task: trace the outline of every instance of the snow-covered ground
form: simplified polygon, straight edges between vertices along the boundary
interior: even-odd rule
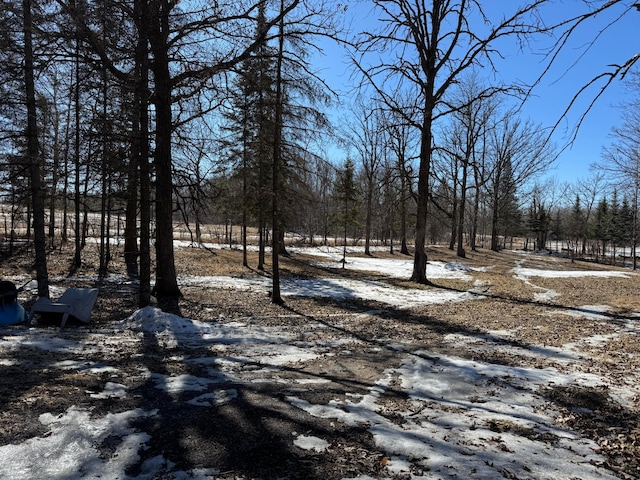
[[[216,356],[183,359],[211,367],[208,376],[169,376],[148,370],[139,374],[152,380],[159,390],[181,394],[190,404],[207,408],[233,402],[239,392],[224,385],[232,378],[235,384],[246,382],[283,382],[289,404],[311,415],[355,426],[366,426],[385,457],[386,473],[405,473],[416,479],[493,479],[498,478],[543,479],[618,479],[601,465],[604,460],[594,442],[556,424],[557,413],[537,392],[542,386],[609,386],[607,379],[582,369],[581,341],[555,348],[541,348],[525,353],[573,367],[566,369],[522,367],[494,364],[394,346],[400,353],[401,362],[386,369],[365,394],[353,392],[342,398],[314,405],[296,392],[324,380],[311,376],[286,382],[278,375],[281,367],[333,355],[360,341],[356,338],[306,336],[239,318],[218,319],[212,311],[212,322],[202,322],[167,314],[149,307],[129,315],[123,312],[123,320],[113,329],[88,328],[81,340],[62,337],[57,330],[18,327],[4,329],[0,342],[0,365],[12,365],[15,350],[28,348],[72,354],[105,352],[140,341],[140,335],[155,335],[160,346],[185,345],[215,350]],[[157,412],[141,408],[97,417],[86,409],[75,405],[62,414],[42,414],[39,421],[49,429],[47,435],[31,438],[19,444],[0,446],[0,478],[111,479],[147,480],[160,477],[180,479],[213,479],[220,473],[213,468],[178,472],[168,459],[160,456],[147,460],[135,477],[125,475],[126,467],[139,462],[139,454],[151,437],[131,426],[136,419],[152,416]],[[481,301],[480,296],[439,290],[399,288],[377,281],[326,278],[283,282],[282,294],[375,300],[399,307],[455,301]],[[499,348],[523,356],[522,348],[495,339],[508,339],[511,332],[501,331],[479,336],[452,334],[447,337],[451,344],[480,352]],[[344,267],[396,277],[406,277],[412,263],[406,260],[351,258]],[[256,290],[270,288],[260,279],[224,277],[181,277],[181,284],[195,283],[213,288]],[[620,273],[603,271],[566,272],[516,268],[512,274],[520,281],[542,276],[606,276]],[[428,277],[473,279],[464,263],[433,263],[428,265]],[[117,370],[113,365],[73,360],[49,366],[53,369],[87,371],[102,375]],[[291,442],[299,448],[321,453],[330,448],[328,440],[301,432],[291,432]],[[122,399],[131,394],[125,385],[106,381],[103,391],[87,393],[94,398]],[[637,381],[626,388],[611,387],[612,396],[625,405],[640,392]],[[319,265],[335,266],[341,260],[341,250],[315,249]],[[385,393],[391,390],[400,391],[408,398],[391,416]],[[95,446],[110,437],[121,439],[107,459]],[[248,363],[263,365],[248,377],[241,367]],[[632,321],[619,325],[621,335],[638,328]],[[585,320],[591,313],[606,310],[606,306],[585,306]],[[327,326],[309,323],[308,333]],[[582,344],[599,340],[583,338]]]

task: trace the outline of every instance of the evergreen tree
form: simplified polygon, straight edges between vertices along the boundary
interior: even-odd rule
[[[555,247],[554,251],[558,252],[558,241],[565,238],[566,234],[564,225],[563,220],[560,209],[556,209],[555,213],[552,217],[551,226],[551,231],[550,231],[552,238],[555,242]]]
[[[541,201],[535,195],[530,210],[528,225],[530,230],[535,236],[535,249],[539,251],[545,250],[551,222],[551,217],[547,209]]]
[[[343,237],[343,269],[346,262],[346,254],[348,234],[349,227],[358,226],[360,192],[356,180],[355,166],[353,161],[347,157],[343,166],[338,173],[333,195],[337,203],[337,207],[334,213],[334,224],[342,229]]]
[[[616,262],[617,250],[621,238],[620,231],[620,224],[619,226],[620,219],[619,215],[620,211],[620,207],[617,189],[614,189],[609,210],[610,226],[610,236],[612,253],[611,251],[611,260],[614,266]]]
[[[579,195],[576,195],[575,201],[572,208],[566,234],[572,260],[581,253],[580,242],[584,243],[586,240],[587,229],[586,231],[586,220],[584,212],[582,208]]]
[[[492,231],[492,250],[499,250],[497,233],[502,233],[505,242],[507,237],[512,237],[522,232],[522,214],[519,207],[519,201],[517,195],[517,187],[514,181],[512,165],[510,159],[506,158],[500,173],[497,178],[495,189],[496,193],[494,197],[496,204],[493,209],[495,228],[495,235]]]
[[[625,196],[618,211],[617,218],[615,223],[616,227],[615,234],[615,243],[623,249],[623,259],[627,257],[626,250],[627,248],[631,247],[634,241],[634,215],[628,198]]]
[[[267,36],[252,55],[244,61],[235,81],[235,94],[229,105],[225,129],[231,134],[225,143],[233,163],[232,169],[241,172],[246,190],[244,211],[248,222],[256,222],[259,233],[258,269],[264,269],[265,249],[267,239],[266,230],[269,224],[278,235],[271,241],[281,254],[286,254],[284,243],[285,225],[293,223],[304,205],[315,201],[310,188],[309,162],[316,157],[306,150],[314,136],[327,129],[328,124],[324,115],[315,108],[316,103],[326,103],[328,99],[318,79],[314,77],[307,63],[308,36],[315,33],[298,27],[296,18],[279,24],[277,35]],[[264,28],[264,12],[267,2],[262,2],[258,15],[257,40]],[[279,196],[277,225],[273,225],[274,192]],[[277,167],[278,187],[274,189],[274,166]],[[307,12],[311,17],[318,12]],[[277,48],[271,43],[277,41]]]
[[[270,204],[271,166],[273,162],[273,149],[275,106],[275,51],[263,41],[253,54],[242,62],[239,75],[234,80],[236,93],[225,116],[228,124],[224,127],[231,134],[224,143],[230,153],[230,159],[233,163],[232,167],[242,180],[244,194],[242,199],[243,225],[243,248],[246,263],[246,231],[250,217],[257,223],[259,240],[258,270],[264,270],[266,238],[265,232]],[[265,21],[265,4],[261,3],[259,12],[256,38],[260,37]]]
[[[612,237],[612,224],[609,204],[606,197],[601,199],[597,206],[593,221],[592,229],[593,231],[593,237],[600,242],[601,251],[599,247],[597,252],[601,252],[603,256],[606,255],[606,249]]]

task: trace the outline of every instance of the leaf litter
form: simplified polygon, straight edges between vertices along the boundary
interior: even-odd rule
[[[436,286],[416,289],[394,280],[406,275],[409,259],[377,253],[373,260],[353,252],[344,269],[335,263],[337,251],[326,249],[292,249],[292,258],[304,258],[306,266],[290,263],[282,285],[288,309],[268,305],[269,278],[230,270],[223,275],[181,275],[187,305],[179,317],[149,307],[127,314],[126,283],[116,274],[101,293],[101,303],[109,305],[109,317],[98,315],[94,324],[61,330],[47,326],[4,328],[0,346],[4,408],[1,418],[0,478],[17,478],[15,471],[30,477],[80,479],[237,478],[461,478],[574,478],[589,479],[638,478],[640,441],[637,323],[632,307],[623,318],[615,315],[617,305],[589,304],[589,294],[576,299],[575,285],[597,281],[599,291],[612,279],[635,289],[636,274],[620,268],[575,269],[569,262],[560,269],[557,257],[546,271],[544,257],[505,251],[500,258],[484,254],[463,263],[436,249],[439,261],[429,262],[428,275],[436,280]]]

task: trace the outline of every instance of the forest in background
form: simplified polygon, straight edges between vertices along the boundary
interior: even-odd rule
[[[274,286],[271,299],[279,304],[278,256],[285,252],[285,233],[309,243],[362,241],[368,255],[370,244],[384,244],[414,258],[413,282],[427,283],[425,243],[446,243],[463,258],[466,249],[491,248],[559,249],[576,257],[616,259],[617,250],[635,261],[639,185],[637,77],[633,70],[635,58],[602,74],[610,81],[627,78],[632,99],[592,179],[561,186],[543,179],[561,148],[551,143],[548,129],[519,114],[518,107],[533,87],[488,82],[493,57],[500,54],[498,41],[522,42],[553,31],[557,39],[547,52],[550,63],[577,25],[611,7],[634,13],[632,2],[615,2],[595,7],[588,2],[575,2],[589,8],[555,25],[544,24],[542,12],[554,4],[551,0],[526,1],[495,18],[483,10],[481,2],[378,0],[371,3],[380,20],[369,31],[354,31],[348,20],[349,5],[323,0],[260,0],[210,2],[155,0],[107,1],[3,1],[0,18],[0,151],[4,237],[10,251],[19,237],[33,239],[39,296],[48,296],[47,250],[73,240],[75,268],[81,265],[86,236],[99,237],[101,274],[108,270],[111,238],[122,237],[129,273],[140,279],[140,305],[150,303],[152,285],[160,307],[175,312],[180,296],[173,257],[174,230],[184,224],[194,242],[201,242],[204,225],[224,225],[224,241],[246,246],[249,231],[256,232],[261,270],[269,260]],[[313,64],[322,40],[337,42],[350,56],[360,89],[346,98],[334,91]],[[349,106],[344,118],[336,122],[329,114],[338,104]]]

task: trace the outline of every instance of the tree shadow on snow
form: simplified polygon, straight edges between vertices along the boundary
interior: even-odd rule
[[[218,473],[212,478],[315,479],[327,479],[327,470],[340,470],[340,464],[330,459],[331,453],[309,451],[296,447],[293,442],[298,434],[312,435],[327,439],[331,444],[344,442],[346,437],[356,437],[355,442],[373,444],[369,433],[364,429],[337,430],[330,420],[316,419],[286,401],[286,393],[277,382],[254,382],[241,381],[226,374],[216,367],[216,361],[221,359],[204,346],[181,340],[189,337],[176,335],[177,344],[169,346],[160,343],[156,334],[144,333],[142,362],[151,373],[150,378],[129,393],[139,398],[140,407],[146,410],[158,410],[155,415],[142,417],[134,423],[136,428],[150,435],[146,448],[139,452],[141,460],[126,471],[129,476],[137,476],[145,473],[145,462],[161,459],[168,461],[162,474],[195,469],[209,468]],[[246,358],[225,357],[221,360],[237,363],[237,367],[248,371],[269,368],[268,364],[254,362]],[[181,387],[172,392],[167,383],[182,377],[186,383],[192,379],[201,379],[203,384],[192,389]],[[300,370],[279,365],[273,368],[295,375]],[[226,391],[230,399],[217,402],[214,394]],[[372,460],[364,473],[375,474],[377,462]],[[345,470],[331,479],[348,474],[349,467],[345,466]],[[198,403],[197,398],[210,400]]]

